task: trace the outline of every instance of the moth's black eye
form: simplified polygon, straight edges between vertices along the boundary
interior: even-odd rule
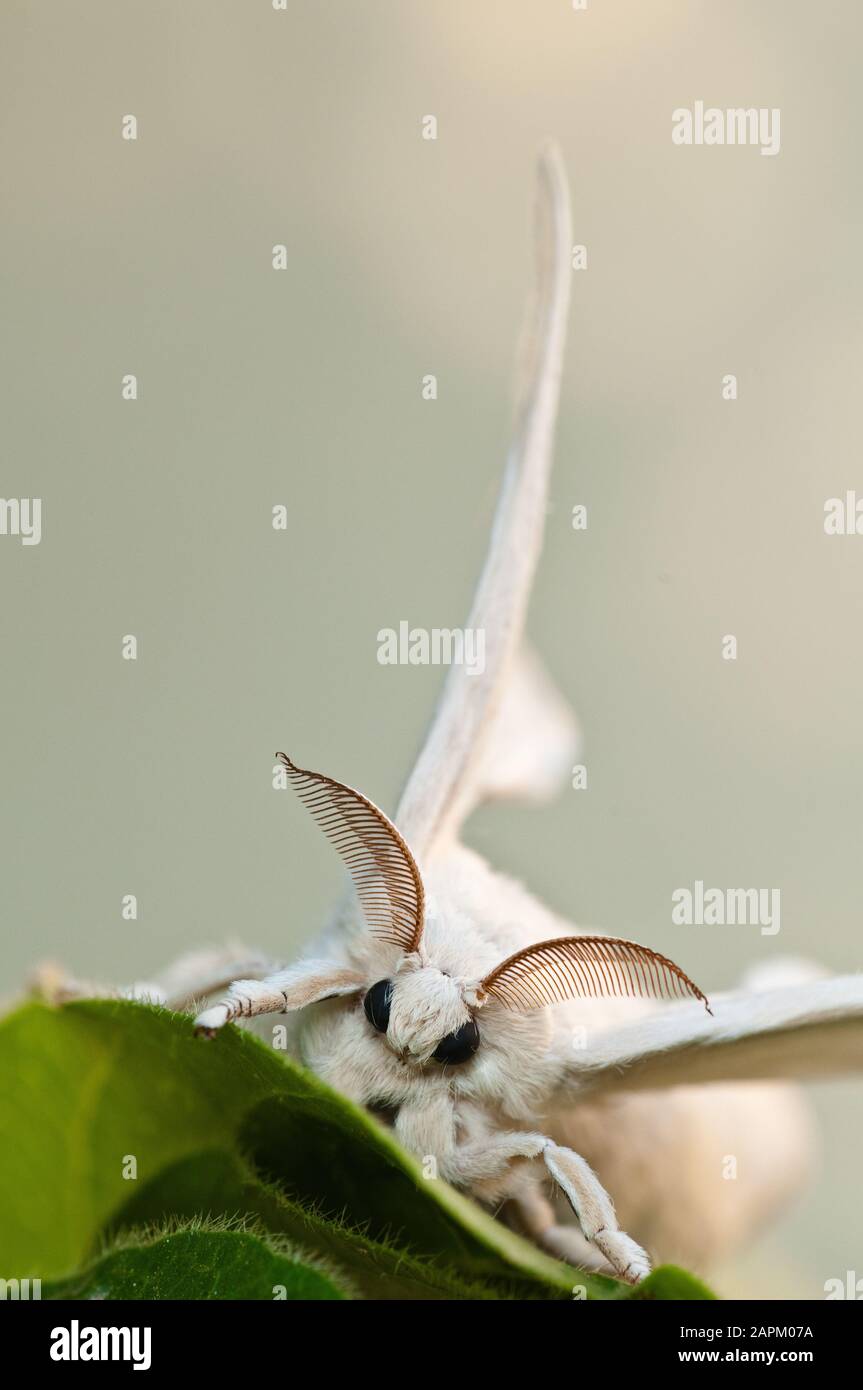
[[[460,1063],[469,1059],[478,1050],[480,1039],[479,1030],[476,1021],[472,1017],[461,1028],[445,1037],[438,1045],[433,1055],[436,1060],[442,1063]]]
[[[393,991],[392,981],[382,980],[373,985],[366,994],[364,1000],[364,1010],[367,1017],[376,1030],[382,1033],[386,1033],[388,1027],[390,1014],[390,1007]]]

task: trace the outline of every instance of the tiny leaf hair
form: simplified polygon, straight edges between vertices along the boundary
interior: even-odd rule
[[[425,893],[419,869],[407,844],[387,816],[361,793],[327,776],[296,767],[287,755],[280,752],[276,756],[283,765],[299,797],[337,851],[348,870],[371,933],[400,947],[407,953],[418,950],[424,926]]]
[[[693,997],[703,1002],[707,1011],[711,1012],[706,996],[674,962],[649,948],[628,940],[598,936],[568,936],[528,946],[508,957],[482,980],[476,996],[481,1003],[489,995],[507,1008],[524,1010],[543,1007],[579,996],[617,996],[662,998]]]

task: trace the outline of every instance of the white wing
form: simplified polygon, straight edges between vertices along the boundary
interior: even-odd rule
[[[453,793],[448,823],[455,832],[479,803],[490,800],[515,799],[538,804],[554,796],[571,770],[580,745],[580,731],[572,709],[554,684],[537,653],[525,642],[511,664],[496,708],[482,739],[479,755]]]
[[[814,980],[787,988],[733,992],[711,998],[712,1018],[699,1006],[684,1003],[662,1008],[622,1028],[602,1034],[567,1066],[563,1089],[590,1097],[621,1091],[645,1090],[715,1082],[813,1078],[863,1072],[863,974]]]
[[[485,633],[485,670],[470,676],[461,665],[450,669],[439,708],[404,793],[394,820],[421,861],[456,833],[462,820],[479,799],[495,792],[488,747],[500,748],[492,729],[509,724],[513,703],[525,699],[525,678],[510,682],[522,635],[530,590],[542,542],[569,301],[572,243],[566,178],[557,150],[548,147],[540,157],[537,214],[537,285],[528,318],[521,357],[524,384],[518,395],[513,443],[510,449],[489,550],[467,626]],[[496,775],[507,792],[542,789],[550,767],[561,768],[572,749],[574,724],[555,696],[556,716],[545,727],[559,730],[554,751],[541,744],[535,757],[526,749],[520,766],[503,759]],[[541,681],[534,663],[533,698]],[[538,717],[533,725],[540,730],[545,721]],[[548,713],[547,690],[542,709]]]

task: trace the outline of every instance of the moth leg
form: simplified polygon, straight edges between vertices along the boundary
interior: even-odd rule
[[[265,977],[262,981],[250,978],[234,980],[229,986],[226,997],[218,1003],[200,1013],[195,1020],[195,1031],[204,1036],[211,1037],[226,1024],[241,1018],[247,1019],[260,1015],[286,1012],[286,1002],[284,994],[271,977]]]
[[[463,1144],[445,1157],[441,1173],[456,1185],[481,1188],[483,1184],[504,1174],[513,1160],[542,1158],[548,1172],[563,1190],[572,1207],[584,1235],[606,1259],[617,1277],[628,1282],[637,1282],[650,1271],[650,1261],[643,1249],[618,1227],[611,1199],[585,1160],[571,1149],[563,1148],[541,1134],[505,1132],[490,1134],[479,1140]]]
[[[112,986],[76,978],[58,963],[49,961],[38,965],[31,978],[30,989],[39,997],[54,1005],[76,1000],[106,998],[124,998],[160,1004],[177,1011],[189,1007],[195,999],[202,999],[223,988],[240,975],[251,977],[272,973],[274,961],[239,946],[204,949],[184,955],[168,967],[153,981],[141,981],[125,986]]]
[[[645,1251],[624,1232],[619,1229],[611,1199],[586,1161],[573,1150],[559,1146],[548,1140],[543,1155],[547,1169],[566,1195],[577,1217],[584,1235],[600,1250],[619,1277],[628,1282],[638,1282],[650,1272],[650,1261]]]
[[[237,978],[261,979],[272,974],[278,965],[272,958],[240,946],[207,948],[187,954],[177,960],[156,978],[163,992],[167,1006],[177,1011],[190,1008],[194,1003],[226,988]]]
[[[553,1205],[535,1183],[531,1183],[512,1196],[517,1224],[523,1233],[533,1240],[550,1254],[584,1271],[614,1276],[614,1268],[574,1225],[563,1225],[558,1222]]]
[[[162,1005],[165,1001],[163,992],[158,984],[143,981],[120,987],[80,979],[74,976],[58,963],[53,961],[47,961],[39,964],[31,974],[28,983],[29,993],[51,1005],[59,1005],[77,1000],[98,999],[131,999]]]
[[[443,1156],[442,1167],[443,1176],[456,1185],[479,1188],[505,1176],[509,1171],[514,1160],[539,1158],[550,1141],[543,1134],[527,1132],[492,1132],[480,1139],[461,1144]]]
[[[211,1037],[226,1024],[240,1018],[246,1019],[265,1014],[293,1012],[317,1001],[359,992],[365,983],[364,976],[353,969],[334,965],[325,961],[306,961],[265,976],[261,979],[248,978],[233,980],[224,999],[199,1014],[195,1021],[196,1033]]]

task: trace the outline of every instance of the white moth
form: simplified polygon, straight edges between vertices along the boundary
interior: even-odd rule
[[[556,1256],[636,1282],[648,1272],[650,1252],[702,1268],[734,1247],[798,1182],[806,1166],[808,1113],[790,1079],[863,1068],[863,977],[828,978],[804,965],[752,979],[743,990],[708,1001],[675,963],[636,943],[581,933],[459,843],[459,831],[472,808],[490,796],[546,797],[571,765],[576,723],[522,638],[527,602],[542,539],[569,298],[571,238],[565,177],[556,151],[548,149],[539,162],[537,286],[527,324],[515,429],[488,554],[468,623],[486,636],[484,673],[453,665],[429,733],[393,820],[358,791],[279,756],[296,791],[344,860],[353,882],[350,895],[307,956],[287,969],[231,953],[200,953],[177,963],[159,982],[133,990],[180,1008],[229,986],[226,997],[197,1016],[197,1029],[210,1037],[231,1021],[275,1012],[296,1014],[295,1051],[309,1067],[349,1098],[389,1116],[404,1147],[423,1158],[434,1157],[440,1176],[506,1213],[511,1222]],[[55,982],[56,997],[83,992],[84,987]],[[606,1187],[613,1193],[627,1234],[621,1229]]]

